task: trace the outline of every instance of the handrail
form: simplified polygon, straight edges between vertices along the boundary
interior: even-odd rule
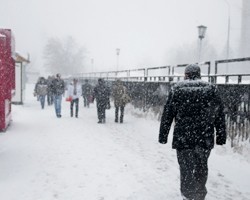
[[[135,80],[149,82],[155,81],[160,82],[174,82],[175,79],[180,80],[185,75],[173,74],[175,73],[174,69],[185,67],[189,64],[180,64],[173,66],[169,65],[156,67],[152,67],[135,69],[116,71],[97,72],[81,73],[74,76],[85,79],[90,78],[92,79],[103,78],[110,80],[123,79],[121,80],[133,81]],[[225,77],[225,84],[229,83],[230,77],[238,77],[237,83],[239,84],[242,83],[242,77],[250,77],[250,74],[245,74],[241,73],[235,74],[218,74],[218,65],[222,63],[242,62],[246,61],[250,61],[250,57],[245,58],[241,58],[221,60],[216,60],[214,67],[214,74],[211,74],[211,63],[212,62],[208,61],[198,64],[202,67],[206,65],[208,69],[207,74],[202,74],[201,77],[204,78],[208,78],[208,82],[217,83],[217,77]],[[165,68],[167,71],[162,72]],[[250,79],[249,82],[250,85]],[[153,76],[152,74],[153,71]],[[158,76],[157,74],[158,71]]]

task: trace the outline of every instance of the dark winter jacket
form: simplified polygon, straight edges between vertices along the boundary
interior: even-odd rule
[[[82,95],[86,97],[90,97],[88,96],[92,95],[92,86],[88,83],[86,83],[82,85]]]
[[[197,145],[207,149],[212,149],[214,145],[214,127],[216,130],[216,143],[220,145],[225,144],[226,138],[225,117],[223,111],[223,105],[221,99],[215,86],[202,80],[186,80],[176,84],[176,86],[171,90],[164,109],[161,121],[159,140],[160,143],[167,143],[169,133],[173,119],[175,119],[175,126],[173,136],[172,148],[177,149],[188,149],[193,148]]]
[[[63,80],[61,79],[56,78],[56,80],[55,78],[52,82],[52,93],[55,95],[60,95],[64,94],[65,90],[65,84]]]
[[[52,92],[53,88],[53,79],[54,81],[53,77],[48,77],[47,81],[48,89],[48,95],[51,95],[53,91]]]
[[[111,91],[110,93],[110,88],[103,82],[99,82],[97,86],[94,88],[94,92],[93,96],[95,100],[96,98],[97,106],[106,106],[108,104],[110,95]]]

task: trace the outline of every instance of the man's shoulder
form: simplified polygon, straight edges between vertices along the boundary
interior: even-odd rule
[[[177,82],[173,87],[175,89],[185,88],[200,87],[211,87],[211,88],[215,87],[215,85],[206,81],[199,79],[195,80],[186,80]]]
[[[216,87],[215,85],[205,81],[201,80],[186,80],[176,83],[172,89],[172,93],[178,95],[178,97],[184,96],[187,95],[200,95],[202,96],[206,94],[212,95],[213,94],[216,92]]]

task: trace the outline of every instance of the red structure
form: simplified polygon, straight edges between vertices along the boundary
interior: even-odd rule
[[[7,29],[0,29],[0,131],[5,131],[7,128],[11,120],[11,99],[15,89],[15,61],[13,57],[15,52],[14,47],[15,44],[13,34],[12,36],[11,30]]]

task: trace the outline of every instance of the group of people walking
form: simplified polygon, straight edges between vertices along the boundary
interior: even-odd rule
[[[124,115],[124,110],[125,106],[130,100],[129,96],[126,89],[121,80],[117,80],[111,88],[107,84],[102,78],[98,79],[97,86],[92,86],[86,79],[82,85],[81,85],[76,78],[66,87],[65,82],[61,79],[61,75],[57,74],[55,78],[47,79],[47,81],[44,77],[40,77],[35,87],[34,92],[41,104],[42,109],[44,109],[45,103],[45,98],[47,95],[48,101],[48,106],[54,103],[56,115],[59,119],[61,116],[61,104],[63,95],[66,95],[66,100],[70,102],[70,116],[78,118],[79,108],[79,100],[82,95],[83,99],[83,103],[84,107],[89,107],[90,103],[92,103],[96,100],[97,111],[98,123],[106,123],[106,110],[111,108],[110,101],[111,97],[114,99],[115,113],[115,122],[118,123],[118,122],[123,123]]]
[[[176,149],[178,162],[180,171],[180,189],[183,199],[192,200],[204,200],[207,193],[206,184],[208,176],[208,159],[215,143],[218,145],[222,145],[226,143],[226,131],[224,107],[217,88],[212,84],[201,80],[200,67],[195,64],[186,66],[185,73],[185,80],[181,81],[174,85],[168,95],[161,119],[159,134],[159,143],[164,144],[168,143],[168,137],[173,120],[175,123],[172,144],[172,148]],[[89,107],[89,103],[96,100],[98,123],[105,123],[106,119],[105,111],[110,108],[110,97],[114,97],[115,115],[115,122],[123,123],[124,117],[124,109],[126,104],[130,100],[126,89],[121,80],[117,80],[112,88],[108,87],[104,80],[100,78],[96,86],[92,87],[86,80],[83,86],[78,85],[77,79],[74,79],[72,84],[68,88],[68,93],[67,98],[71,97],[70,104],[71,117],[73,117],[73,107],[75,103],[75,117],[78,117],[79,97],[83,96],[85,107]],[[51,90],[54,97],[55,108],[57,117],[61,117],[61,101],[65,88],[63,81],[58,74],[52,82]],[[43,109],[46,93],[44,88],[46,84],[44,79],[41,78],[35,90],[39,94],[42,107]]]
[[[115,84],[114,84],[111,92],[110,89],[105,83],[103,79],[98,79],[98,83],[96,87],[94,88],[93,97],[96,101],[97,106],[98,118],[98,123],[105,123],[106,117],[105,110],[110,108],[110,95],[112,96],[114,100],[115,112],[115,122],[118,123],[118,122],[123,123],[124,115],[124,109],[126,104],[130,102],[130,96],[128,95],[126,87],[125,87],[120,79],[116,80]],[[119,122],[118,120],[119,117]]]
[[[34,96],[36,96],[38,101],[40,101],[41,105],[41,108],[44,109],[46,100],[46,96],[47,97],[47,101],[48,105],[53,105],[54,101],[53,94],[53,81],[55,80],[55,76],[48,76],[48,77],[46,80],[44,77],[40,77],[35,85],[34,92]]]
[[[56,115],[59,119],[61,116],[61,105],[62,97],[65,91],[65,84],[63,80],[62,81],[61,76],[60,74],[56,74],[56,76],[49,76],[47,80],[44,77],[40,77],[35,85],[34,92],[34,96],[36,96],[38,101],[40,101],[41,104],[41,108],[44,109],[45,105],[45,100],[47,95],[47,99],[48,105],[53,105],[54,103]]]

